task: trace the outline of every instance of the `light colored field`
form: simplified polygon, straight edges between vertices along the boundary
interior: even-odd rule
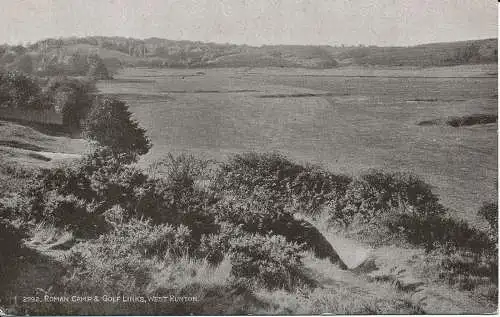
[[[475,222],[475,213],[482,202],[496,199],[497,165],[497,124],[455,128],[447,126],[417,126],[418,121],[477,113],[497,114],[497,88],[496,65],[479,65],[444,68],[413,69],[378,69],[344,68],[332,70],[276,69],[207,69],[189,70],[127,69],[116,76],[117,80],[100,82],[99,87],[103,93],[119,94],[122,99],[126,100],[135,116],[148,131],[154,145],[150,153],[143,158],[144,165],[170,152],[191,151],[220,159],[231,153],[245,151],[280,151],[299,161],[319,163],[334,171],[353,175],[370,168],[411,171],[421,176],[435,187],[443,202],[468,220]],[[305,93],[318,96],[296,96]]]

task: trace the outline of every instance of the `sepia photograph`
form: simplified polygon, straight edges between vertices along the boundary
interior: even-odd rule
[[[0,316],[136,315],[335,315],[498,314],[498,2],[487,0],[1,0],[0,35]]]

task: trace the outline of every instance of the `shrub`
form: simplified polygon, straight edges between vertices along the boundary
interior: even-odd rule
[[[44,196],[43,208],[38,215],[36,215],[38,221],[45,221],[56,226],[57,227],[72,231],[78,236],[94,236],[105,231],[106,229],[104,218],[99,215],[92,212],[84,200],[79,199],[73,195],[60,195],[54,191],[49,191]]]
[[[279,203],[271,203],[265,205],[251,198],[244,200],[223,200],[215,205],[211,210],[218,222],[228,222],[236,226],[249,233],[269,234],[267,233],[277,234],[285,237],[289,242],[301,244],[304,248],[312,250],[320,258],[327,258],[333,263],[338,263],[343,269],[345,267],[338,255],[330,244],[326,239],[314,226],[303,220],[295,219],[292,214],[284,210],[284,206]]]
[[[88,241],[75,246],[72,250],[68,260],[70,271],[66,277],[65,286],[67,291],[71,290],[93,294],[130,294],[134,295],[143,294],[150,280],[150,275],[154,267],[154,261],[168,260],[183,254],[191,247],[190,232],[186,227],[175,227],[168,225],[154,225],[150,222],[133,219],[131,221],[123,223],[117,226],[110,232],[101,236],[97,239]]]
[[[216,233],[202,235],[199,246],[195,253],[197,257],[206,259],[210,264],[215,265],[221,262],[230,249],[230,241],[248,234],[248,233],[242,230],[241,227],[228,222],[219,222],[219,231]]]
[[[115,227],[113,232],[100,238],[101,243],[111,245],[118,245],[125,250],[134,250],[146,257],[151,257],[156,256],[163,259],[166,255],[171,255],[180,256],[188,253],[192,246],[191,232],[186,226],[182,225],[177,227],[167,224],[162,224],[154,225],[150,220],[138,220],[133,217],[130,221],[121,223]]]
[[[19,201],[18,207],[27,219],[33,219],[37,221],[47,221],[58,227],[76,231],[96,234],[105,230],[106,226],[104,220],[103,213],[117,203],[127,211],[126,217],[128,218],[138,212],[137,207],[143,191],[148,188],[147,177],[134,168],[122,165],[119,157],[110,155],[108,149],[99,149],[71,166],[61,166],[53,169],[41,171],[35,178],[34,182],[24,190]]]
[[[138,169],[123,164],[129,159],[124,155],[114,153],[110,148],[99,148],[71,166],[63,166],[49,170],[42,171],[36,180],[22,195],[19,206],[26,218],[41,221],[49,221],[57,226],[62,226],[67,229],[76,228],[85,223],[85,219],[100,226],[91,225],[86,229],[106,228],[104,213],[114,206],[120,209],[123,220],[127,220],[133,217],[142,217],[149,218],[158,223],[169,223],[173,225],[184,225],[189,227],[193,232],[194,239],[199,242],[202,234],[216,233],[218,229],[213,216],[209,211],[209,207],[214,204],[216,200],[212,194],[196,189],[190,184],[181,184],[175,179],[150,179]]]
[[[385,213],[401,212],[403,213],[425,215],[435,215],[444,214],[444,208],[438,201],[438,197],[432,193],[431,186],[427,184],[414,175],[402,173],[388,173],[376,170],[372,170],[362,175],[351,183],[349,185],[345,193],[345,196],[340,205],[330,209],[333,219],[342,223],[347,226],[356,219],[360,220],[364,222],[369,222]]]
[[[213,161],[200,159],[190,154],[183,153],[176,156],[169,154],[164,158],[156,162],[150,166],[149,175],[154,179],[161,179],[167,182],[176,184],[178,186],[188,188],[193,186],[196,179],[201,177],[205,177],[210,173],[209,166],[215,163]]]
[[[449,253],[457,250],[461,250],[480,254],[486,252],[494,247],[494,243],[485,232],[470,226],[465,221],[454,219],[448,216],[438,215],[431,215],[423,216],[403,214],[395,214],[387,224],[391,232],[401,234],[406,240],[415,245],[425,247],[427,251],[440,247],[447,249]]]
[[[483,205],[478,212],[478,214],[484,218],[488,223],[492,231],[496,234],[498,231],[498,206],[496,202],[492,202],[494,203],[484,203]]]
[[[284,237],[276,235],[269,235],[265,236],[256,234],[239,237],[231,241],[231,253],[232,273],[237,279],[253,280],[269,289],[282,288],[290,290],[299,285],[303,285],[307,280],[302,271],[301,252],[304,250],[297,244],[287,242]]]
[[[249,196],[256,191],[265,191],[271,195],[273,200],[281,202],[295,211],[306,213],[316,213],[322,205],[329,201],[342,197],[351,179],[343,175],[336,175],[325,171],[317,167],[304,167],[290,161],[280,154],[274,153],[245,153],[235,155],[227,162],[222,165],[214,187],[220,190],[226,190],[244,196]]]
[[[85,137],[91,140],[96,141],[101,145],[112,149],[114,153],[127,155],[130,162],[135,161],[139,155],[146,154],[151,147],[150,141],[146,136],[146,132],[136,121],[131,118],[131,114],[128,109],[125,103],[116,99],[107,97],[100,99],[96,99],[88,116],[85,127]]]

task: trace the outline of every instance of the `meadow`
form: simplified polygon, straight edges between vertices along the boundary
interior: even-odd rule
[[[441,68],[369,68],[349,67],[327,70],[285,69],[277,68],[175,69],[158,69],[138,68],[121,70],[111,81],[99,81],[98,86],[101,93],[115,95],[127,102],[135,117],[148,132],[154,147],[139,161],[145,166],[169,152],[192,152],[207,158],[224,159],[230,154],[251,151],[278,151],[299,162],[310,162],[321,165],[332,171],[353,176],[372,168],[415,173],[431,184],[445,206],[452,209],[458,216],[472,223],[479,222],[476,212],[483,202],[496,200],[497,172],[497,123],[456,127],[440,123],[451,117],[459,117],[477,114],[497,115],[497,88],[496,65],[467,65]],[[420,122],[432,120],[439,123],[432,125],[419,125]]]

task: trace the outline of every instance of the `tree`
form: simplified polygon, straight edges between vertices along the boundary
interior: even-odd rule
[[[63,114],[63,121],[66,126],[72,129],[76,129],[80,128],[80,122],[85,118],[91,107],[92,103],[92,93],[95,89],[93,83],[75,79],[71,79],[62,76],[60,77],[56,77],[50,80],[46,89],[46,93],[48,98],[56,111]]]
[[[124,102],[114,98],[104,97],[106,98],[97,98],[93,105],[86,122],[85,134],[86,138],[96,141],[103,146],[110,147],[115,154],[126,154],[131,162],[136,160],[138,155],[146,154],[152,146],[149,140],[145,134],[146,130],[139,126],[138,122],[131,118],[131,114],[128,110],[128,108]]]
[[[94,54],[93,55],[89,55],[87,59],[89,65],[88,68],[87,77],[91,79],[100,80],[107,79],[111,79],[111,77],[103,61],[98,55]]]
[[[8,72],[6,73],[0,73],[0,104],[15,108],[41,109],[45,106],[41,101],[41,92],[39,84],[32,78],[20,72]]]

